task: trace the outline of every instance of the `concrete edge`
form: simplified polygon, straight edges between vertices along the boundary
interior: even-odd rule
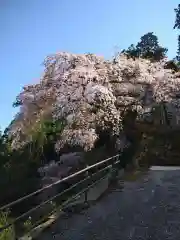
[[[148,169],[150,170],[157,171],[173,171],[180,170],[180,166],[152,166]]]

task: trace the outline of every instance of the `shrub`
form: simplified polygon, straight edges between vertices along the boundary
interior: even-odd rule
[[[0,233],[0,240],[15,240],[15,231],[13,226],[10,226],[10,227],[6,229]],[[0,228],[8,224],[9,222],[10,224],[11,219],[9,217],[9,213],[8,211],[6,212],[0,212]]]

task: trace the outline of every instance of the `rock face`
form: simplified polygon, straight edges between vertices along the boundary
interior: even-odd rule
[[[20,111],[9,128],[9,135],[13,138],[12,147],[20,148],[32,139],[28,132],[40,124],[42,119],[65,120],[66,124],[61,135],[55,144],[55,148],[58,152],[65,144],[81,146],[85,151],[92,149],[96,141],[99,137],[97,129],[101,131],[107,130],[113,136],[114,134],[119,135],[122,129],[123,113],[130,108],[136,110],[139,116],[156,104],[165,101],[177,108],[180,102],[177,96],[180,89],[180,78],[169,69],[164,69],[165,61],[153,63],[147,60],[141,59],[128,59],[123,55],[118,56],[114,61],[109,61],[91,54],[78,55],[66,53],[58,53],[47,58],[44,63],[45,70],[40,82],[36,84],[24,87],[22,91],[17,98],[17,102],[20,106]]]

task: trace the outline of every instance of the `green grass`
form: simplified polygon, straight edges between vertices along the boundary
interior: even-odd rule
[[[11,226],[0,233],[0,240],[15,240],[15,233],[14,228],[15,227]],[[10,222],[9,213],[10,212],[0,212],[0,228],[4,226]]]

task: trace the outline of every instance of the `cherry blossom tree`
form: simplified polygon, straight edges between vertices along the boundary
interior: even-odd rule
[[[128,58],[123,54],[118,55],[115,61],[108,61],[101,57],[91,54],[78,55],[61,52],[50,56],[45,59],[44,64],[45,68],[44,73],[38,84],[25,86],[22,91],[17,97],[15,104],[20,106],[20,110],[13,122],[9,127],[9,135],[13,139],[11,147],[20,148],[28,142],[32,141],[33,131],[35,133],[44,120],[64,122],[63,129],[59,130],[59,137],[55,144],[55,148],[58,152],[65,144],[76,146],[80,146],[87,151],[93,148],[94,144],[99,137],[96,129],[103,131],[108,131],[111,136],[118,135],[122,132],[123,113],[128,109],[136,110],[139,116],[150,109],[156,104],[163,102],[170,103],[175,107],[179,107],[179,102],[177,95],[180,88],[180,78],[172,73],[172,69],[163,69],[167,59],[152,63],[148,60],[139,58],[137,59]]]

